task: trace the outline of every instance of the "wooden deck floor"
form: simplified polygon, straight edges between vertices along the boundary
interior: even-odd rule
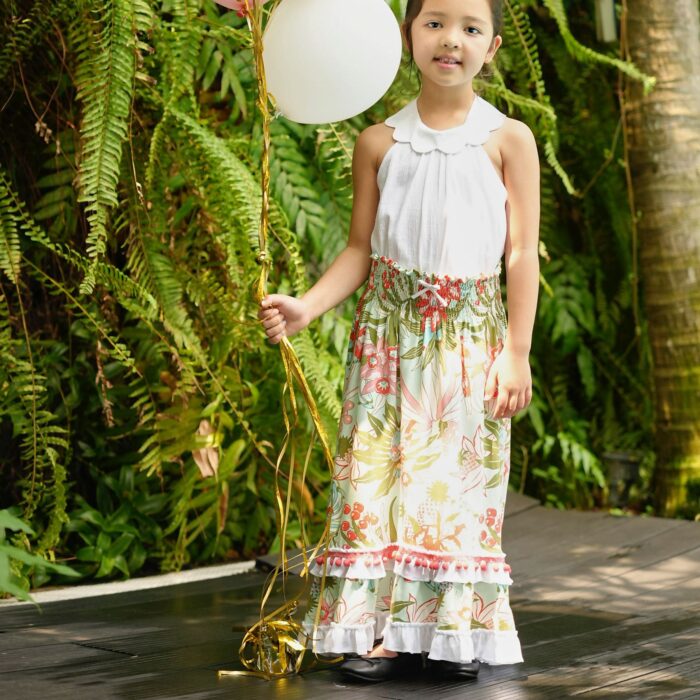
[[[700,524],[664,519],[614,517],[601,513],[558,512],[543,508],[530,499],[510,493],[503,543],[513,569],[512,603],[526,663],[482,669],[477,682],[451,683],[420,677],[368,686],[345,683],[332,668],[316,668],[297,678],[268,682],[252,678],[217,678],[217,668],[239,668],[236,653],[244,629],[255,620],[264,575],[256,571],[214,580],[45,604],[39,613],[31,606],[0,603],[0,697],[16,700],[86,698],[92,700],[165,698],[195,700],[218,697],[357,700],[372,698],[507,700],[538,698],[643,699],[678,700],[700,697]]]

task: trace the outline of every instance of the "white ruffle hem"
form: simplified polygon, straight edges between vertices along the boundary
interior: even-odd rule
[[[429,659],[465,663],[477,660],[492,665],[516,664],[524,661],[517,631],[499,631],[484,629],[476,629],[464,631],[438,630],[436,623],[405,623],[389,621],[386,615],[378,615],[376,621],[355,625],[342,625],[335,623],[318,626],[313,640],[313,625],[304,623],[303,627],[308,637],[307,646],[318,654],[341,654],[354,653],[360,655],[368,654],[372,649],[376,640],[382,638],[386,649],[397,652],[420,653],[427,652]]]

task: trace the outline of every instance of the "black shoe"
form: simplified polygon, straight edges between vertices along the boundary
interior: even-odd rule
[[[416,669],[415,656],[420,656],[406,653],[400,653],[395,657],[363,657],[349,658],[338,667],[342,674],[348,677],[365,681],[381,681],[406,675],[407,673]]]
[[[480,662],[477,660],[470,662],[461,663],[442,660],[434,660],[428,659],[427,665],[433,675],[446,680],[450,679],[471,680],[476,678],[480,669]]]

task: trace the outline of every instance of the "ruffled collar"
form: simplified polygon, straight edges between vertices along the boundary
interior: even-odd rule
[[[386,125],[394,127],[393,137],[395,141],[409,143],[415,152],[424,153],[437,149],[445,153],[456,153],[466,145],[481,145],[488,140],[490,132],[500,127],[507,116],[477,94],[463,124],[444,130],[435,130],[425,125],[420,118],[417,106],[417,97],[410,101],[399,111],[385,120]]]

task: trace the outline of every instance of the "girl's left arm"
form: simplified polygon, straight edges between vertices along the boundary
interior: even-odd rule
[[[506,210],[508,223],[505,250],[506,282],[508,311],[508,330],[505,346],[517,353],[527,356],[530,350],[539,288],[539,260],[538,251],[540,204],[540,172],[538,151],[533,134],[527,125],[515,120],[509,120],[509,126],[504,132],[501,147],[504,181],[508,194]]]
[[[502,136],[499,144],[502,158],[504,183],[508,192],[506,210],[508,226],[505,247],[505,255],[508,321],[507,335],[502,351],[496,359],[486,387],[486,397],[496,395],[493,417],[502,418],[510,417],[530,403],[532,392],[531,374],[528,360],[535,318],[539,285],[539,263],[538,250],[540,203],[540,173],[538,152],[534,137],[528,126],[518,120],[508,119],[502,130]]]

